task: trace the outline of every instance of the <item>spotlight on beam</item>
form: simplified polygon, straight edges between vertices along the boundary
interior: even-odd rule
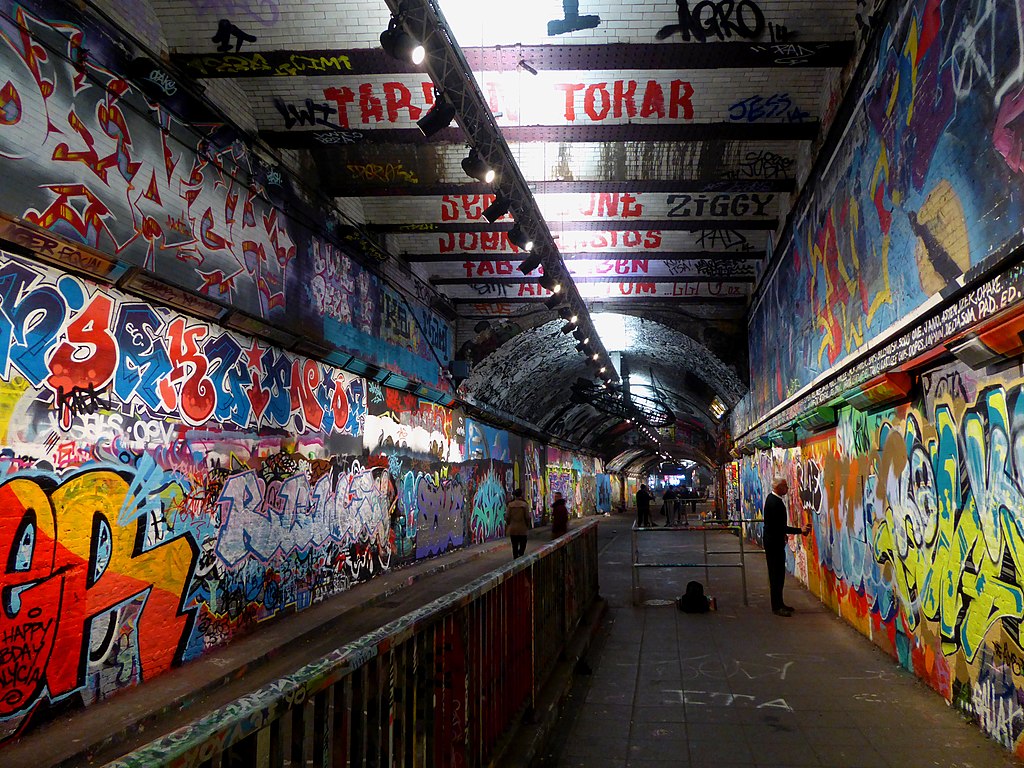
[[[562,286],[556,275],[546,271],[539,279],[538,281],[541,286],[552,293],[557,294],[562,291]]]
[[[499,193],[491,204],[482,213],[483,217],[490,223],[494,223],[503,216],[508,213],[510,206],[510,201],[504,195]]]
[[[548,309],[555,309],[564,299],[564,295],[560,292],[555,292],[543,302]]]
[[[578,329],[573,332],[573,336],[581,343],[585,345],[589,343],[589,338],[583,329]]]
[[[531,251],[534,246],[534,242],[523,230],[518,222],[508,233],[508,239],[512,244],[521,250],[526,251]]]
[[[578,316],[571,307],[564,307],[558,311],[559,316],[570,324],[574,324],[578,323]]]
[[[384,51],[394,58],[400,60],[409,60],[417,66],[425,60],[425,48],[407,33],[396,18],[392,17],[389,22],[388,28],[380,34],[380,44]]]
[[[528,274],[540,266],[542,259],[541,254],[530,254],[522,261],[517,269],[524,275]]]
[[[435,103],[427,113],[417,121],[417,125],[425,137],[429,137],[449,126],[456,115],[455,107],[441,94],[435,91]]]
[[[538,70],[529,63],[525,59],[521,59],[517,66],[534,75],[538,75]]]
[[[470,177],[489,184],[495,180],[496,176],[495,172],[479,154],[475,148],[471,148],[467,157],[462,160],[461,164],[465,173]]]

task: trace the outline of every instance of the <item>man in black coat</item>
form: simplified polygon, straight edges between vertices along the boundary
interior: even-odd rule
[[[784,500],[788,492],[788,482],[784,477],[778,476],[773,481],[773,492],[766,498],[763,509],[763,544],[766,556],[772,611],[777,615],[788,617],[792,615],[793,609],[784,603],[783,592],[786,571],[785,564],[786,547],[789,534],[800,534],[807,535],[810,531],[809,524],[801,528],[789,526]]]
[[[646,484],[642,484],[636,493],[637,513],[637,527],[651,527],[653,524],[650,514],[650,503],[652,499],[652,494],[650,493]]]

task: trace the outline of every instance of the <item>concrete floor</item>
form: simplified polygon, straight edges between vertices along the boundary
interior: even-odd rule
[[[718,597],[718,612],[698,615],[680,613],[671,602],[690,578],[704,581],[703,569],[643,569],[641,605],[631,605],[630,519],[616,514],[600,527],[600,588],[609,610],[586,659],[593,673],[576,675],[547,751],[537,763],[547,768],[736,768],[740,766],[862,768],[983,768],[1024,765],[947,705],[944,700],[830,612],[796,580],[788,576],[785,601],[797,610],[789,619],[771,614],[763,554],[757,549],[746,558],[750,606],[744,606],[738,569],[711,569],[708,592]],[[653,532],[641,541],[641,558],[651,562],[703,562],[700,532]],[[709,534],[709,549],[736,549],[737,539],[726,532]],[[739,557],[717,556],[712,562],[737,562]]]

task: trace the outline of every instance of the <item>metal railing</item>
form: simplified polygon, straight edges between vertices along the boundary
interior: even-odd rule
[[[704,523],[696,525],[684,525],[640,527],[634,521],[631,532],[632,550],[632,604],[637,605],[640,601],[640,568],[705,568],[705,582],[710,582],[709,573],[711,568],[740,568],[744,605],[749,605],[747,589],[745,536],[742,529],[744,525],[763,521],[759,520],[730,519],[714,523]],[[703,554],[703,562],[640,562],[639,545],[639,533],[677,533],[679,532],[702,532]],[[708,531],[730,531],[736,533],[740,548],[733,550],[708,550]],[[711,555],[739,555],[739,562],[717,563],[708,560]]]
[[[571,529],[566,535],[365,636],[113,762],[105,768],[200,768],[312,766],[417,767],[438,766],[484,767],[501,751],[517,718],[531,707],[585,613],[598,597],[597,521],[589,521]]]

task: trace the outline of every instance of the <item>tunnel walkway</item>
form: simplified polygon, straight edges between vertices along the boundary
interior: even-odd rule
[[[789,619],[770,613],[764,555],[756,548],[747,558],[749,608],[743,605],[740,575],[735,569],[712,569],[708,592],[718,599],[718,611],[701,615],[681,614],[671,601],[690,578],[704,580],[703,571],[648,568],[641,575],[641,605],[631,605],[630,517],[613,515],[602,527],[599,558],[601,594],[609,606],[586,660],[593,673],[578,674],[564,702],[548,749],[538,764],[546,768],[710,768],[817,766],[832,768],[983,768],[1023,765],[918,680],[835,615],[793,577],[787,576],[786,601],[797,610]],[[641,553],[671,559],[701,557],[699,534],[657,532],[641,543]],[[721,539],[716,548],[727,549],[731,533],[710,534]]]

